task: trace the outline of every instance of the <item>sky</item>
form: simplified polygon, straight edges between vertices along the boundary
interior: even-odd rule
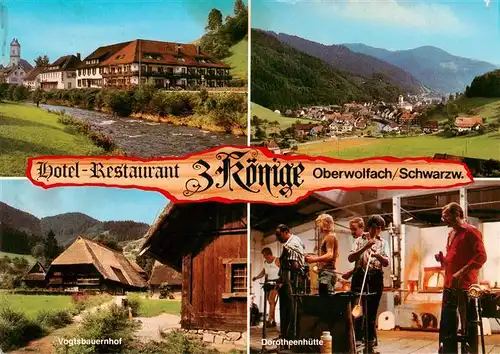
[[[83,58],[99,47],[99,46],[133,40],[139,38],[185,43],[192,42],[203,35],[209,13],[212,8],[218,8],[225,16],[233,13],[234,2],[230,0],[0,0],[0,4],[7,8],[7,17],[3,16],[1,33],[2,44],[6,44],[2,51],[2,61],[4,65],[9,59],[9,45],[13,38],[17,38],[21,45],[21,57],[33,64],[33,60],[39,55],[47,54],[50,60],[54,61],[61,56],[80,52]]]
[[[56,215],[61,213],[78,212],[86,214],[100,221],[113,221],[130,220],[138,222],[144,222],[151,225],[159,214],[170,201],[159,192],[151,192],[132,189],[126,189],[102,187],[62,187],[47,189],[35,186],[28,179],[0,179],[0,201],[13,207],[29,213],[39,218]]]
[[[444,0],[438,1],[416,0],[254,0],[251,3],[252,19],[252,27],[295,35],[324,44],[360,43],[390,50],[405,50],[427,45],[435,46],[455,55],[487,61],[500,66],[500,44],[499,9],[498,0]]]

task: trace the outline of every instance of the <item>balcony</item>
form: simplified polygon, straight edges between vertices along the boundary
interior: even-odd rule
[[[138,73],[137,71],[128,71],[126,72],[122,72],[104,73],[104,72],[101,74],[103,78],[123,77],[135,76],[139,74]]]
[[[142,70],[140,74],[141,76],[146,78],[153,77],[157,78],[176,79],[195,79],[216,80],[223,80],[227,81],[233,78],[229,75],[218,75],[210,74],[210,75],[191,72],[183,73],[164,72],[152,71],[146,71]],[[126,77],[135,76],[139,76],[139,70],[132,71],[125,72],[117,73],[119,72],[109,73],[104,73],[101,75],[105,78]]]

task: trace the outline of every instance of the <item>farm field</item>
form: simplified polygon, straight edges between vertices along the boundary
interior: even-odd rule
[[[3,306],[8,307],[15,311],[21,312],[25,314],[30,318],[34,318],[38,312],[48,310],[52,311],[63,310],[74,310],[75,308],[71,295],[32,295],[16,294],[1,292],[0,295],[0,307]],[[85,308],[89,308],[94,307],[111,300],[113,298],[109,295],[105,294],[106,295],[100,295],[92,296],[85,300]]]
[[[413,137],[395,138],[380,138],[376,139],[368,138],[359,138],[331,139],[324,141],[310,143],[299,145],[298,153],[310,155],[318,155],[337,158],[348,159],[355,159],[382,156],[407,157],[431,157],[437,153],[441,153],[485,159],[500,159],[500,133],[496,132],[477,136],[469,137],[463,136],[459,137],[447,138],[441,137],[437,135],[430,135]]]
[[[16,258],[23,258],[27,260],[30,264],[36,262],[35,258],[30,255],[18,254],[11,253],[5,252],[1,252],[0,250],[0,258],[2,258],[7,257],[11,259]]]
[[[70,132],[64,125],[58,122],[58,115],[47,112],[37,107],[6,103],[0,103],[0,176],[24,176],[26,168],[27,158],[40,155],[105,155],[105,150],[95,146],[88,137]]]
[[[34,318],[38,312],[48,310],[54,311],[61,310],[73,309],[73,304],[70,295],[28,295],[14,294],[0,293],[0,306],[8,307],[15,311],[25,313],[29,318]]]

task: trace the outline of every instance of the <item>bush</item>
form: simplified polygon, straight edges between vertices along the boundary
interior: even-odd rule
[[[83,294],[75,293],[73,294],[72,295],[72,301],[74,305],[77,312],[78,313],[82,312],[86,307],[87,301],[89,300],[90,296],[86,294]]]
[[[132,310],[132,316],[139,316],[140,304],[140,303],[139,299],[132,298],[128,298],[127,300],[128,308],[129,306]]]
[[[94,339],[104,339],[121,340],[119,344],[103,344],[75,345],[68,348],[61,347],[57,348],[58,352],[75,354],[86,353],[122,353],[125,349],[130,348],[134,340],[133,334],[138,325],[136,322],[129,321],[126,309],[121,308],[113,304],[108,310],[103,310],[88,314],[84,316],[81,326],[73,338],[80,338],[89,340]]]
[[[150,342],[146,344],[139,344],[130,349],[125,352],[127,354],[156,354],[160,353],[179,354],[215,354],[220,353],[219,351],[206,345],[198,339],[192,339],[187,335],[178,331],[174,331],[167,334],[164,339],[164,342]]]
[[[134,112],[141,113],[153,113],[151,105],[153,98],[157,92],[154,82],[151,78],[147,83],[142,85],[135,91],[134,96],[135,103],[134,106]]]
[[[9,308],[0,308],[0,349],[6,351],[20,347],[32,340],[40,337],[44,335],[44,331],[40,325],[28,319],[26,315],[22,313],[14,311]]]
[[[72,316],[69,311],[65,310],[54,311],[50,310],[44,310],[39,312],[36,316],[35,322],[41,326],[48,331],[51,331],[55,329],[61,328],[67,325],[72,323]]]
[[[112,112],[116,114],[121,117],[129,116],[132,112],[132,98],[128,92],[116,90],[108,92],[104,99],[105,105],[112,110]]]

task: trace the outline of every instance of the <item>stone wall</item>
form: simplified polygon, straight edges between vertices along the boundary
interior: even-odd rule
[[[194,330],[181,329],[180,331],[209,344],[233,344],[238,347],[245,348],[247,343],[247,332],[227,331],[203,330],[204,329]]]

